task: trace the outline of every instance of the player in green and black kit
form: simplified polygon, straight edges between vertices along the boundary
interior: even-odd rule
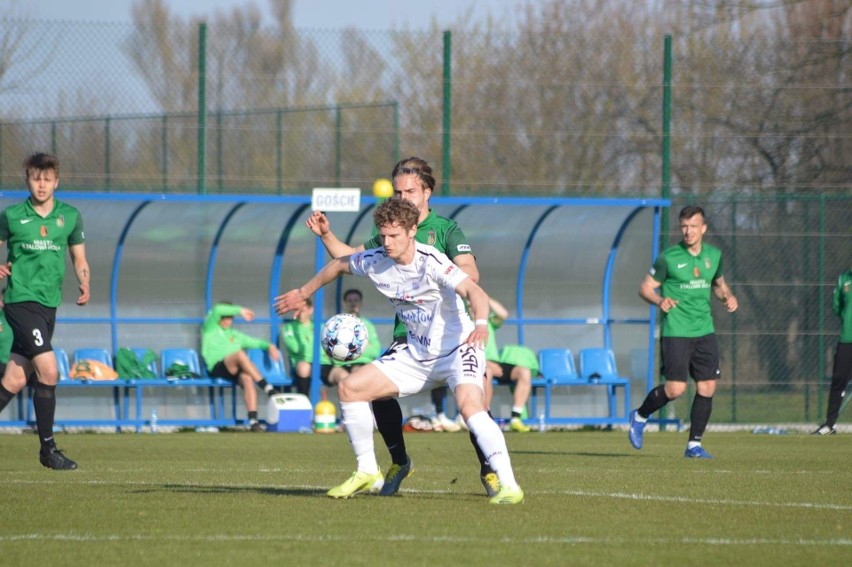
[[[839,341],[836,349],[827,409],[826,420],[813,434],[820,435],[832,435],[836,433],[835,424],[839,416],[845,395],[845,391],[852,377],[852,268],[850,270],[840,275],[833,294],[833,312],[841,318],[842,323]]]
[[[38,153],[29,157],[24,164],[30,197],[22,203],[8,207],[0,213],[0,244],[8,243],[7,263],[0,265],[0,277],[9,279],[4,293],[5,315],[14,336],[10,358],[0,384],[0,412],[22,390],[33,370],[36,374],[33,399],[38,433],[41,445],[40,461],[45,467],[61,470],[75,469],[78,465],[56,448],[53,432],[55,409],[55,390],[58,379],[57,365],[51,342],[65,274],[66,249],[70,255],[81,292],[76,304],[85,305],[90,299],[90,272],[85,253],[82,217],[77,209],[53,197],[59,182],[59,160],[54,156]]]
[[[719,352],[711,311],[711,291],[725,305],[728,312],[735,312],[739,304],[724,280],[721,250],[702,242],[707,226],[703,209],[697,206],[687,206],[679,214],[682,242],[661,252],[641,286],[639,295],[650,304],[658,306],[662,311],[661,355],[662,363],[661,373],[665,378],[665,383],[651,390],[641,406],[630,414],[629,439],[634,448],[641,449],[645,424],[649,416],[685,392],[688,377],[692,376],[696,383],[696,392],[691,411],[691,426],[685,458],[713,458],[700,446],[712,409],[712,400],[719,375]]]
[[[416,157],[410,157],[397,162],[391,176],[394,188],[394,198],[402,198],[412,202],[418,207],[420,214],[415,240],[435,247],[445,254],[475,282],[479,281],[479,274],[471,248],[464,234],[454,221],[437,215],[429,209],[429,199],[435,187],[435,180],[431,168],[426,161]],[[401,483],[412,471],[411,461],[406,452],[402,428],[402,412],[397,399],[375,400],[372,405],[377,427],[391,455],[392,464],[386,475],[381,494],[386,496],[396,494]],[[314,211],[305,224],[321,239],[325,247],[335,259],[355,252],[382,246],[376,234],[362,246],[354,248],[342,242],[332,233],[326,216],[320,211]],[[471,433],[471,439],[481,464],[480,478],[490,497],[499,490],[497,476],[487,464],[487,460]],[[405,328],[398,320],[394,329],[394,339],[386,352],[392,352],[402,347],[406,343]]]

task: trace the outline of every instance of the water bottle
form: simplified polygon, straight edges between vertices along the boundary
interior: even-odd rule
[[[544,411],[539,414],[538,423],[538,430],[541,434],[542,433],[546,431],[546,426],[545,415]]]
[[[158,427],[158,419],[156,407],[151,410],[150,427],[151,433],[157,433]]]

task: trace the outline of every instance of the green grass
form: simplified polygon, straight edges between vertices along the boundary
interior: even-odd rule
[[[325,497],[326,489],[345,480],[356,466],[346,435],[252,434],[61,434],[59,445],[81,465],[77,471],[60,472],[43,469],[37,461],[37,441],[33,435],[0,435],[0,477],[4,480],[0,505],[0,564],[5,566],[41,564],[58,565],[432,565],[825,565],[846,563],[852,552],[852,460],[852,436],[762,435],[710,432],[704,446],[717,457],[710,462],[683,459],[686,433],[649,432],[642,452],[631,449],[623,431],[507,434],[517,478],[526,492],[526,502],[517,506],[488,505],[467,434],[415,433],[406,438],[416,468],[398,497],[359,496],[342,502]],[[388,465],[387,453],[379,446],[380,464]]]

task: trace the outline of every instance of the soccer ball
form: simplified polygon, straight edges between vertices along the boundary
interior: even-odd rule
[[[359,358],[368,344],[368,335],[367,328],[359,318],[352,314],[337,314],[330,318],[324,325],[321,332],[321,345],[326,354],[335,360],[347,362],[355,360]]]

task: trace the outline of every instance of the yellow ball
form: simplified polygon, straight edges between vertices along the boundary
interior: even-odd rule
[[[393,186],[391,181],[385,178],[379,178],[374,182],[373,187],[373,195],[378,198],[390,198],[393,194]]]

